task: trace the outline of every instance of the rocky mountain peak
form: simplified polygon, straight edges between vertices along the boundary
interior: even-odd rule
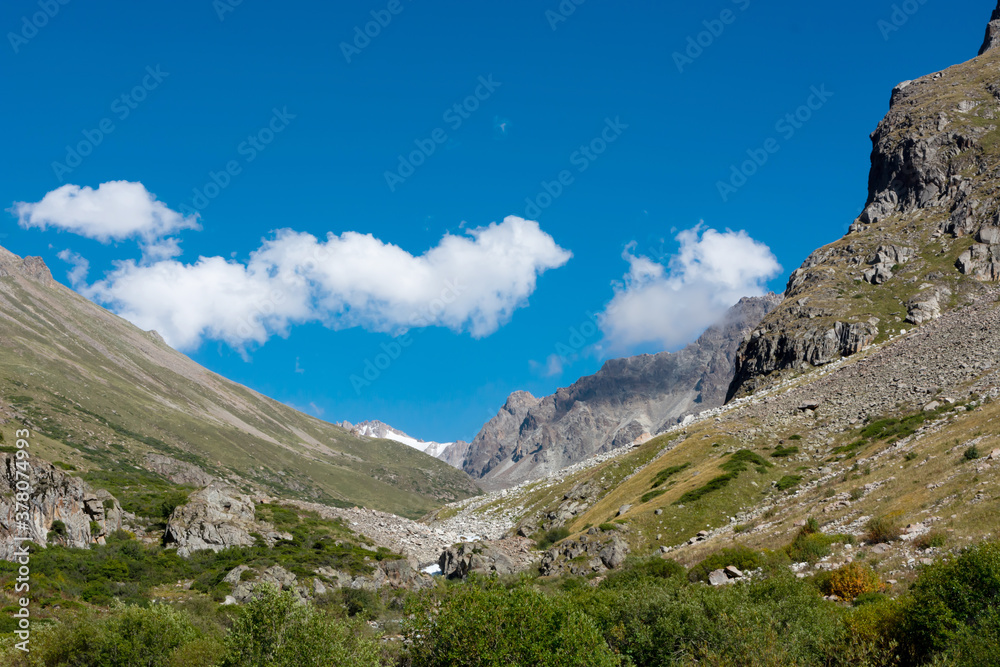
[[[980,50],[978,55],[982,55],[988,51],[1000,45],[1000,2],[997,7],[993,12],[987,26],[985,38]]]
[[[11,252],[0,246],[0,277],[23,276],[46,285],[54,282],[51,272],[41,257],[29,256],[23,258]]]
[[[1000,280],[1000,159],[1000,49],[993,48],[993,35],[1000,35],[1000,7],[993,17],[981,57],[899,85],[893,91],[889,110],[870,137],[873,143],[866,204],[846,236],[813,252],[790,277],[784,300],[751,335],[738,354],[729,398],[750,395],[790,374],[827,364],[931,320],[984,292],[983,283]]]

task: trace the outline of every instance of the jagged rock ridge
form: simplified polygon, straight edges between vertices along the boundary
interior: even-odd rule
[[[732,374],[735,351],[746,336],[781,299],[775,295],[743,299],[730,310],[723,322],[707,330],[696,342],[676,353],[664,353],[609,360],[598,373],[584,378],[550,396],[539,399],[526,392],[513,392],[495,418],[486,424],[469,446],[462,468],[477,479],[484,488],[500,488],[548,474],[599,453],[650,437],[693,413],[722,405]]]
[[[996,49],[1000,17],[1000,8],[994,13],[980,57],[937,73],[900,84],[892,91],[889,111],[871,136],[873,145],[866,206],[845,237],[814,252],[789,279],[783,304],[772,312],[738,352],[735,376],[726,399],[752,394],[787,374],[834,361],[880,341],[909,324],[922,324],[984,292],[982,282],[1000,280],[1000,75],[995,74],[1000,60],[1000,49]]]

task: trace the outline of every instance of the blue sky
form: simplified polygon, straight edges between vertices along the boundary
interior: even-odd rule
[[[329,420],[379,418],[420,438],[469,440],[516,388],[543,395],[599,368],[607,356],[674,349],[693,338],[709,317],[742,292],[783,288],[788,275],[813,249],[842,235],[865,202],[871,132],[885,112],[893,85],[971,58],[977,51],[993,3],[924,1],[811,4],[726,0],[707,3],[576,1],[481,3],[418,0],[273,3],[199,0],[93,3],[10,0],[0,9],[3,147],[0,202],[34,205],[3,214],[0,243],[19,254],[42,255],[59,279],[135,320],[177,324],[172,342],[214,371]],[[218,321],[220,304],[239,309],[287,268],[314,288],[278,304],[280,315],[252,330]],[[38,202],[66,184],[104,209],[81,216],[83,200]],[[303,274],[299,251],[319,253],[331,271]],[[158,294],[182,298],[183,324]],[[412,314],[429,308],[430,326],[413,326]],[[756,156],[745,182],[730,171]],[[444,293],[454,278],[460,282],[457,300]],[[66,275],[83,257],[90,272]],[[97,187],[122,180],[134,189]],[[366,361],[384,366],[366,378]],[[228,275],[240,296],[226,295]],[[202,305],[206,291],[222,297]],[[436,297],[454,301],[435,310]]]

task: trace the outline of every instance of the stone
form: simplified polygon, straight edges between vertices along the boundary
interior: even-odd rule
[[[745,576],[743,572],[734,566],[729,565],[724,569],[725,573],[731,578],[742,578]]]
[[[923,406],[923,411],[930,412],[936,410],[941,407],[941,403],[937,401],[933,401]]]
[[[32,486],[28,502],[28,538],[42,547],[50,543],[49,534],[54,521],[62,521],[65,526],[65,534],[57,539],[58,543],[68,547],[85,548],[122,527],[124,513],[118,501],[107,491],[94,489],[82,479],[69,475],[37,457],[31,457],[28,463]],[[24,474],[24,470],[18,471],[16,456],[10,453],[0,453],[0,558],[12,560],[17,547],[14,537],[23,537],[22,531],[16,531],[16,513],[24,510],[18,508],[14,495],[17,491],[18,473]],[[92,531],[92,524],[97,524],[97,531]]]
[[[501,550],[481,542],[463,543],[443,551],[438,560],[438,564],[443,575],[449,579],[463,579],[474,573],[486,575],[503,575],[515,573],[515,565],[511,558]]]
[[[631,508],[632,506],[629,504],[625,504],[620,507],[617,512],[616,516],[621,516],[628,512]]]
[[[242,579],[243,573],[251,569],[247,566],[241,564],[232,569],[223,579],[223,582],[227,583],[235,587]]]
[[[168,479],[176,484],[199,487],[206,487],[216,479],[211,475],[207,474],[196,465],[159,454],[149,453],[144,456],[146,468]]]
[[[715,586],[726,584],[729,582],[729,578],[725,571],[721,569],[713,570],[709,575],[709,581],[710,585]]]
[[[610,543],[599,553],[602,563],[609,569],[615,569],[621,566],[624,562],[629,552],[628,544],[615,534],[612,538]]]
[[[209,549],[217,551],[234,546],[252,546],[256,540],[250,533],[273,533],[273,529],[255,522],[255,506],[251,498],[238,490],[217,480],[206,488],[191,494],[186,504],[175,508],[168,522],[164,537],[164,543],[176,545],[178,554],[184,557],[195,551]]]

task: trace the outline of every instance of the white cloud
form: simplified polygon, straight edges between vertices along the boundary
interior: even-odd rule
[[[629,248],[622,255],[631,267],[622,282],[615,284],[615,296],[607,305],[601,319],[606,347],[620,351],[642,344],[657,343],[667,350],[675,349],[693,340],[705,329],[721,319],[727,309],[744,296],[756,296],[765,293],[767,280],[777,275],[782,269],[767,245],[753,239],[744,231],[716,231],[699,225],[676,235],[680,250],[665,265],[646,257],[634,256]]]
[[[66,273],[71,285],[75,287],[85,285],[89,269],[89,261],[79,254],[68,249],[58,252],[58,258],[72,266],[71,270]]]
[[[97,189],[68,184],[48,193],[38,203],[16,202],[9,211],[18,217],[19,224],[24,228],[56,228],[105,243],[135,238],[150,242],[185,229],[198,229],[196,216],[185,216],[169,208],[139,182],[112,181],[99,185]]]
[[[360,327],[379,332],[401,332],[414,327],[439,326],[481,337],[491,334],[508,321],[535,290],[538,274],[565,264],[572,255],[541,230],[538,223],[511,216],[500,223],[467,231],[466,236],[445,235],[437,245],[418,257],[369,235],[352,232],[328,236],[323,242],[306,233],[280,229],[243,263],[216,257],[202,257],[192,265],[172,259],[121,262],[106,278],[81,291],[89,297],[105,304],[140,327],[159,331],[170,344],[181,349],[195,348],[206,338],[225,341],[235,347],[264,343],[271,335],[286,335],[293,324],[318,321],[333,329]]]

